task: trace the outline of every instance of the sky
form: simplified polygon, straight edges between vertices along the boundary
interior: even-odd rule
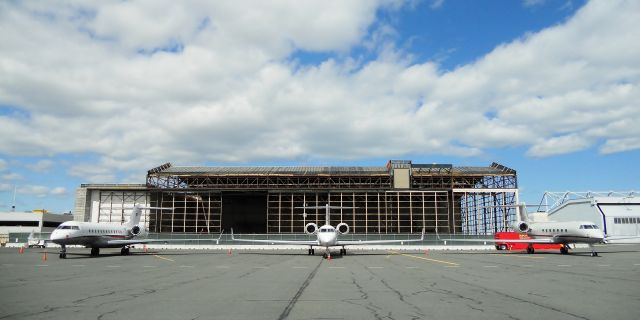
[[[521,201],[539,203],[545,191],[625,191],[640,190],[640,1],[584,1],[574,0],[479,0],[221,1],[51,1],[0,1],[0,211],[10,211],[15,191],[16,212],[43,208],[55,212],[73,211],[76,189],[83,183],[144,183],[146,171],[169,161],[175,165],[244,166],[384,166],[389,159],[404,159],[419,163],[449,163],[455,166],[489,166],[493,161],[517,170]]]

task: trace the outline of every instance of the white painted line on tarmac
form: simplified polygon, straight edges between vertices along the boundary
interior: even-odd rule
[[[229,267],[230,266],[226,266],[222,265],[223,266],[216,266],[216,268],[223,269],[228,269]]]
[[[408,266],[404,268],[408,269],[417,269],[420,267],[412,266]]]
[[[330,266],[329,269],[343,269],[346,267],[340,266]]]
[[[49,265],[34,265],[37,267],[46,267]]]
[[[87,265],[72,265],[72,267],[84,267]]]
[[[640,266],[640,264],[634,264],[634,266]]]
[[[489,265],[485,266],[482,267],[486,268],[496,268],[499,266],[493,265]]]
[[[522,265],[522,267],[533,267],[533,265]]]
[[[305,269],[308,267],[304,266],[293,266],[294,269]]]
[[[571,265],[556,265],[559,267],[571,267]]]
[[[9,267],[14,266],[14,264],[3,264],[3,266]]]
[[[377,266],[370,266],[365,268],[374,269],[382,269],[385,267]]]
[[[193,266],[187,265],[182,265],[178,267],[182,268],[193,268]]]
[[[606,264],[601,264],[596,266],[600,267],[610,267],[610,265]]]
[[[105,267],[110,268],[118,268],[122,266],[118,265],[108,265]]]
[[[146,268],[155,268],[158,266],[150,266],[145,265],[145,266],[142,267]]]
[[[255,266],[252,268],[259,269],[268,269],[268,267],[264,266]]]

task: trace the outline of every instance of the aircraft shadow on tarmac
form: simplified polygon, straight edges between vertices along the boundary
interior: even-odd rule
[[[174,252],[149,251],[145,252],[130,252],[128,256],[147,256],[151,255],[174,256],[204,255],[226,255],[226,252]],[[125,257],[119,253],[121,252],[102,252],[97,256],[93,256],[89,253],[85,253],[73,252],[67,251],[67,255],[66,259],[93,259],[98,258],[121,257]],[[57,256],[58,252],[51,252],[47,251],[48,255]]]
[[[489,252],[485,251],[463,252],[440,252],[441,254],[446,255],[514,255],[523,255],[535,257],[536,256],[567,256],[586,257],[593,258],[590,251],[576,251],[572,250],[567,254],[562,254],[558,251],[552,250],[548,250],[542,251],[538,250],[533,254],[529,254],[525,251],[516,250],[512,251],[491,251]],[[603,254],[609,255],[613,254],[636,253],[640,253],[640,250],[614,250],[608,251],[602,250],[598,250],[598,257],[602,257]]]
[[[191,256],[196,255],[201,256],[205,255],[216,256],[224,256],[229,255],[228,251],[224,250],[182,251],[152,251],[150,250],[146,252],[138,251],[131,251],[129,256],[162,255],[163,256]],[[445,255],[460,255],[464,256],[483,255],[487,256],[498,255],[529,255],[524,251],[434,251],[433,253]],[[277,256],[308,256],[307,252],[303,251],[256,251],[232,250],[231,255],[254,255]],[[67,259],[88,259],[118,257],[122,257],[119,251],[107,252],[102,252],[97,256],[91,256],[89,252],[73,252],[67,251]],[[423,252],[391,252],[384,250],[379,251],[353,252],[349,252],[346,256],[383,256],[403,254],[404,253],[417,255]],[[640,250],[616,250],[606,251],[598,250],[599,257],[604,257],[601,255],[610,255],[630,253],[640,253]],[[548,251],[538,251],[531,257],[540,256],[565,256],[558,252],[550,250]],[[589,251],[573,251],[566,256],[585,257],[592,258]],[[43,255],[45,252],[52,257],[57,255],[58,251],[40,251]],[[331,255],[331,259],[339,259],[344,257],[336,252]],[[322,253],[315,253],[313,257],[322,257]]]

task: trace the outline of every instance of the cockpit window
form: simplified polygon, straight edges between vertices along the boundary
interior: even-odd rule
[[[79,226],[60,225],[57,229],[62,229],[75,230],[79,230]]]
[[[581,224],[580,229],[598,229],[598,226],[594,225],[582,225]]]
[[[595,229],[599,229],[597,225],[592,225],[592,228]]]

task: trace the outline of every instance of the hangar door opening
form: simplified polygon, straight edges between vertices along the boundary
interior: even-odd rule
[[[267,233],[267,193],[258,193],[253,192],[249,193],[223,193],[222,198],[222,228],[229,233],[232,227],[234,232],[239,234],[244,233]]]

